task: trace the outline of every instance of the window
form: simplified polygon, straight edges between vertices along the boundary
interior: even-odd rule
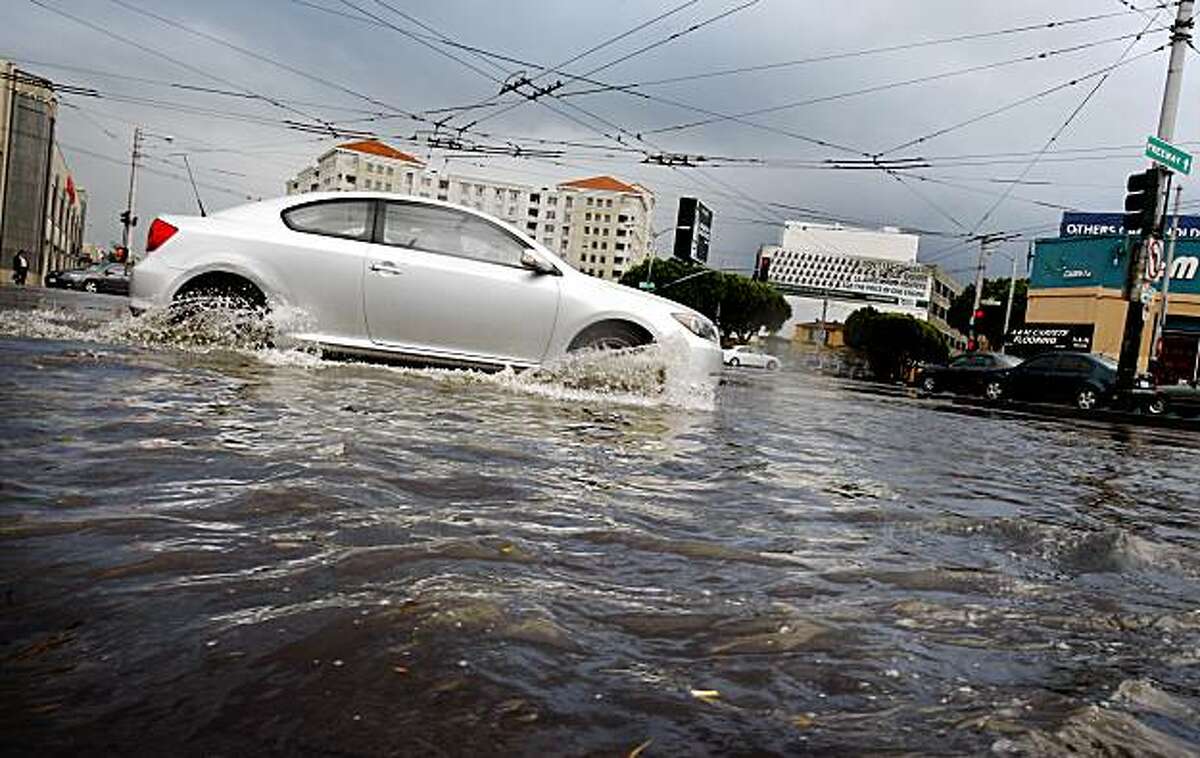
[[[611,198],[605,200],[605,207],[607,207],[611,208],[613,204],[613,202]]]
[[[567,209],[571,209],[573,206],[573,198],[569,196],[564,199],[564,207]]]
[[[537,221],[529,221],[526,225],[527,230],[531,232],[535,232],[537,228]]]
[[[598,244],[596,241],[592,241],[591,244],[591,249],[598,249]]]
[[[386,170],[386,172],[388,176],[392,176],[394,173],[394,168],[390,166],[388,166]]]
[[[449,179],[440,179],[438,183],[440,189],[445,190],[449,188]]]
[[[327,201],[298,206],[284,211],[282,217],[285,224],[294,231],[337,237],[356,239],[368,239],[370,229],[372,204],[368,201],[349,200],[347,201]]]
[[[621,251],[626,249],[626,244],[621,242],[617,242],[613,244],[615,250]]]
[[[553,233],[555,228],[556,227],[552,224],[545,224],[544,229],[545,233]]]
[[[540,199],[540,195],[537,193],[531,193],[529,197],[529,202],[534,204],[539,203]]]
[[[534,218],[538,217],[539,210],[535,207],[530,207],[527,212],[529,217]]]
[[[352,184],[356,184],[357,176],[351,175],[346,177],[347,183]],[[369,188],[369,181],[366,183]]]
[[[618,221],[623,223],[628,221],[629,219],[628,215],[620,214],[622,215],[618,215]]]
[[[585,213],[585,220],[587,221],[591,221],[592,219],[592,213],[588,212],[589,213]]]
[[[622,228],[618,228],[616,231],[616,236],[623,237],[623,236],[627,236],[627,232],[626,229]]]
[[[589,197],[586,201],[586,205],[591,208],[594,204],[594,199]]]
[[[522,242],[504,230],[475,216],[450,209],[400,203],[388,203],[385,210],[383,243],[509,266],[520,266],[520,258],[526,247]]]

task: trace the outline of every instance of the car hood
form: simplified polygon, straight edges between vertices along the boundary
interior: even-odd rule
[[[592,277],[575,271],[569,273],[573,280],[571,286],[583,291],[589,291],[609,302],[619,301],[623,306],[635,310],[641,308],[650,308],[667,315],[674,313],[691,313],[707,319],[707,317],[690,307],[672,300],[629,286]]]

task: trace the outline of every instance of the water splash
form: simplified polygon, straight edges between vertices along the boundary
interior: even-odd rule
[[[32,339],[114,344],[147,349],[165,349],[192,354],[215,355],[225,353],[255,360],[270,366],[316,370],[345,366],[344,362],[323,358],[319,346],[295,336],[315,331],[312,317],[300,308],[276,307],[269,312],[241,307],[242,303],[217,297],[182,308],[155,308],[136,316],[101,319],[68,309],[14,310],[0,312],[0,336]],[[509,369],[494,373],[460,369],[402,367],[366,364],[379,371],[462,384],[483,384],[557,400],[644,406],[664,405],[706,411],[715,407],[717,379],[692,372],[687,345],[670,341],[636,348],[610,351],[590,350],[575,352],[537,368],[521,371]]]

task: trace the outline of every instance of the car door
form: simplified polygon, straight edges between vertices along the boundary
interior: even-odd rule
[[[247,243],[253,244],[254,257],[267,283],[281,287],[298,311],[295,317],[298,325],[309,339],[332,342],[365,340],[366,330],[362,309],[363,270],[369,240],[374,228],[375,204],[371,199],[343,198],[309,201],[298,198],[298,204],[284,210],[280,217],[287,231],[280,235],[263,235],[257,224],[250,227]]]
[[[369,246],[363,289],[366,318],[371,341],[396,349],[439,357],[500,363],[536,364],[544,357],[557,319],[562,276],[534,272],[519,263],[528,244],[501,226],[463,210],[414,202],[388,201],[383,203],[374,243]]]
[[[128,276],[125,263],[114,263],[107,266],[100,286],[102,291],[117,294],[128,294]]]
[[[949,391],[958,392],[971,385],[971,377],[979,372],[979,368],[983,359],[977,355],[963,355],[951,362],[944,373],[944,388]]]
[[[1011,375],[1011,393],[1014,398],[1037,402],[1049,399],[1048,395],[1054,383],[1058,356],[1053,354],[1043,354],[1029,359],[1014,370]]]

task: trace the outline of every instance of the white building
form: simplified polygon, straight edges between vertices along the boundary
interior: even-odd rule
[[[785,223],[778,245],[765,245],[759,252],[758,271],[767,260],[768,280],[784,293],[793,310],[792,318],[782,329],[789,335],[797,326],[817,322],[845,322],[850,314],[862,307],[871,306],[881,311],[901,313],[932,322],[938,329],[957,342],[962,337],[945,323],[945,315],[955,294],[962,286],[936,268],[916,263],[919,237],[891,227],[878,230],[861,229],[832,224],[789,221]]]
[[[322,191],[372,190],[439,199],[478,209],[511,223],[558,254],[571,265],[589,275],[616,280],[632,265],[646,256],[649,249],[654,197],[649,190],[605,175],[566,182],[553,186],[536,186],[472,176],[436,172],[415,157],[372,139],[339,145],[322,154],[315,165],[304,168],[287,185],[287,194]]]

